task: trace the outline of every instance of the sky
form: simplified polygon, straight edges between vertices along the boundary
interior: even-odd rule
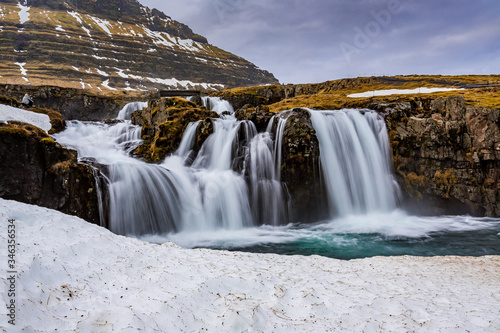
[[[494,0],[259,0],[139,0],[143,5],[161,10],[173,19],[188,25],[194,32],[207,37],[209,43],[240,56],[273,73],[281,83],[313,83],[342,78],[379,75],[439,74],[446,75],[473,74],[500,74],[500,1]]]

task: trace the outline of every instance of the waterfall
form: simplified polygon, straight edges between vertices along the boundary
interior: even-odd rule
[[[213,97],[203,96],[202,99],[203,106],[208,110],[211,110],[217,112],[218,114],[222,114],[223,112],[227,111],[230,113],[234,113],[234,110],[231,104],[227,101],[219,97]]]
[[[54,135],[58,142],[76,149],[80,157],[93,161],[102,168],[108,182],[107,192],[109,200],[109,228],[116,233],[128,235],[167,234],[187,231],[192,232],[226,230],[235,230],[258,225],[281,225],[289,223],[290,200],[286,187],[281,181],[281,163],[283,134],[287,120],[287,112],[272,117],[265,133],[259,133],[251,121],[238,121],[233,114],[225,114],[213,120],[213,132],[205,141],[197,153],[193,151],[199,121],[188,124],[178,150],[159,164],[148,164],[131,156],[131,152],[141,143],[141,127],[132,125],[129,119],[113,125],[99,123],[72,121],[65,132]],[[375,112],[361,112],[354,110],[335,111],[311,111],[311,119],[319,140],[322,172],[326,185],[332,216],[393,209],[396,205],[387,134],[384,122]],[[219,98],[204,98],[206,105],[221,112],[228,109]],[[130,103],[120,113],[120,118],[129,118],[132,111],[145,106],[140,103]]]
[[[232,115],[225,115],[218,119],[213,119],[214,131],[206,140],[195,157],[192,152],[199,122],[190,123],[184,133],[179,148],[159,165],[148,164],[129,155],[141,142],[141,128],[131,124],[129,119],[114,125],[86,122],[68,122],[68,130],[55,136],[61,144],[77,149],[79,156],[96,161],[105,171],[108,180],[109,214],[109,228],[115,233],[129,235],[163,234],[186,231],[191,232],[240,229],[261,224],[282,224],[287,222],[286,195],[276,172],[275,149],[270,132],[258,134],[254,124],[249,121],[239,121]],[[142,105],[131,103],[119,113],[122,117]],[[213,107],[222,103],[209,97],[206,102]],[[192,158],[192,163],[185,163],[188,157]]]
[[[252,212],[255,220],[260,222],[261,224],[276,225],[284,224],[288,221],[289,211],[286,201],[285,194],[285,190],[280,180],[279,168],[280,160],[276,160],[275,146],[269,132],[257,134],[251,142],[248,162],[250,190],[251,194]],[[278,147],[281,152],[281,145]]]
[[[147,107],[148,103],[146,102],[132,102],[127,104],[120,110],[118,115],[116,119],[123,120],[130,120],[131,118],[131,114],[136,111],[138,110],[142,110],[143,108]]]
[[[322,172],[326,185],[329,205],[332,215],[338,215],[343,216],[378,211],[389,211],[396,208],[396,199],[395,182],[392,175],[388,136],[384,121],[377,113],[370,111],[361,112],[357,110],[323,111],[311,111],[311,120],[316,131],[320,146],[320,160]]]
[[[195,142],[196,137],[196,133],[197,127],[201,121],[197,121],[189,124],[185,130],[182,137],[181,143],[180,143],[179,147],[175,153],[175,155],[185,158],[187,158],[192,150]]]

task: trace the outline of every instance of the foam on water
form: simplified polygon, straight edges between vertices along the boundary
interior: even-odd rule
[[[500,219],[478,218],[458,216],[421,217],[409,215],[397,209],[398,189],[391,172],[390,152],[385,123],[375,112],[353,110],[311,111],[311,118],[319,140],[322,176],[326,183],[331,216],[329,220],[311,224],[289,224],[289,199],[286,189],[281,182],[281,153],[283,132],[287,121],[285,113],[274,117],[265,132],[258,134],[253,122],[236,120],[233,115],[225,115],[218,119],[212,119],[214,129],[197,154],[192,151],[198,123],[192,123],[186,129],[179,149],[160,164],[148,164],[131,156],[131,152],[141,143],[141,128],[127,120],[113,125],[91,122],[70,121],[66,130],[54,136],[61,144],[77,149],[80,158],[93,161],[92,166],[102,169],[108,183],[109,205],[109,228],[116,233],[133,236],[157,243],[172,241],[184,247],[199,247],[293,254],[318,254],[345,259],[381,255],[445,255],[450,254],[467,255],[500,254]],[[132,110],[140,108],[142,104],[131,104],[123,110],[120,117],[128,118]]]
[[[286,254],[319,254],[331,257],[346,259],[386,255],[476,255],[500,254],[500,219],[486,218],[478,218],[467,216],[440,216],[426,217],[409,215],[400,209],[387,213],[375,213],[350,216],[312,224],[290,224],[286,226],[263,226],[231,231],[209,232],[184,232],[160,236],[147,236],[141,239],[156,243],[170,241],[187,248],[206,247],[210,248]]]

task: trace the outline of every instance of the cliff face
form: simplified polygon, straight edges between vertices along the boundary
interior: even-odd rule
[[[99,223],[99,213],[97,195],[92,168],[86,165],[78,164],[76,152],[62,148],[59,144],[55,143],[43,130],[31,125],[22,123],[11,122],[7,124],[0,124],[0,184],[0,197],[8,199],[55,209],[68,214],[75,215],[93,223]]]
[[[395,173],[403,192],[403,206],[417,213],[440,214],[463,214],[500,216],[500,129],[500,110],[467,106],[462,95],[443,97],[400,97],[390,101],[372,98],[357,102],[357,107],[376,110],[385,117],[391,143]],[[319,144],[307,110],[296,108],[281,116],[287,117],[282,144],[281,176],[289,192],[293,209],[292,219],[296,221],[315,221],[327,217],[324,188],[319,169]],[[205,119],[198,127],[197,141],[199,148],[212,130],[210,117],[217,117],[213,113],[198,108],[193,104],[177,99],[164,99],[150,103],[149,108],[136,112],[133,117],[135,123],[143,126],[143,138],[146,143],[137,150],[150,161],[158,161],[177,148],[185,128],[190,121]],[[268,107],[262,104],[256,107],[247,104],[235,112],[237,119],[253,121],[259,131],[263,131],[274,114],[268,111]],[[252,98],[242,97],[247,103]]]
[[[219,89],[225,86],[241,86],[278,83],[274,76],[242,58],[211,45],[204,37],[196,34],[187,26],[173,20],[160,11],[145,7],[135,0],[30,0],[20,1],[9,0],[0,2],[0,82],[15,84],[51,85],[100,91],[124,90],[131,91],[172,88],[188,88]]]
[[[463,96],[440,97],[434,100],[416,101],[412,103],[399,103],[395,105],[383,107],[390,135],[396,173],[412,205],[421,210],[425,207],[437,207],[437,212],[456,213],[466,213],[477,215],[500,216],[499,182],[500,178],[500,109],[466,107]]]
[[[26,93],[30,95],[34,103],[34,107],[56,110],[66,120],[90,120],[94,121],[115,118],[118,114],[119,110],[129,101],[135,101],[147,98],[147,95],[141,96],[129,96],[129,94],[118,94],[118,96],[108,96],[95,94],[87,90],[76,89],[72,88],[64,88],[52,86],[43,86],[39,87],[22,85],[4,85],[0,84],[0,96],[7,96],[16,100],[14,107],[18,105]]]

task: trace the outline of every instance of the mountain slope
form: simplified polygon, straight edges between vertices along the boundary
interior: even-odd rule
[[[69,87],[99,90],[145,90],[155,88],[219,88],[223,86],[241,86],[277,83],[273,75],[264,71],[242,58],[209,44],[205,38],[196,34],[187,26],[173,20],[157,10],[145,7],[135,0],[20,0],[2,0],[0,4],[0,83],[10,83],[40,85],[48,84]]]

